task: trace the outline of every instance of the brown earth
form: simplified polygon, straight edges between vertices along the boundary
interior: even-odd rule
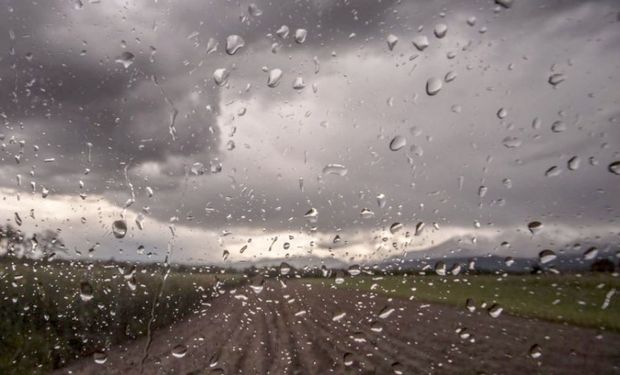
[[[595,374],[620,373],[620,335],[570,326],[511,316],[505,313],[494,319],[484,311],[470,312],[463,308],[396,299],[392,300],[383,296],[331,289],[308,284],[303,281],[291,281],[285,288],[281,283],[269,282],[259,295],[246,286],[238,289],[235,294],[228,293],[214,300],[204,312],[175,325],[155,332],[150,349],[142,370],[143,374],[422,374],[432,373],[479,374]],[[140,374],[146,340],[142,339],[109,350],[107,361],[102,365],[94,363],[93,358],[86,358],[56,372],[60,374]],[[182,359],[172,356],[172,349],[178,345],[186,345],[187,353]],[[529,351],[534,343],[540,346],[543,355],[537,359],[530,358]],[[387,307],[395,309],[391,315],[382,318],[380,313]],[[455,331],[463,327],[471,336],[465,339]],[[333,320],[340,313],[345,313],[341,320]]]

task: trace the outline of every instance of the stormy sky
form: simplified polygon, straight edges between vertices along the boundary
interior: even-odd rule
[[[620,159],[620,8],[616,1],[513,1],[509,8],[490,1],[282,1],[56,0],[42,1],[6,0],[0,12],[0,191],[2,220],[16,226],[15,213],[20,216],[24,233],[58,229],[72,256],[106,258],[158,261],[171,249],[174,261],[216,263],[241,261],[250,262],[265,258],[313,256],[362,263],[429,249],[529,257],[544,249],[582,251],[575,243],[596,243],[614,253],[619,241],[620,178],[609,166]],[[128,234],[120,240],[112,235],[112,222],[122,219],[128,223]],[[245,42],[233,55],[226,51],[227,37],[238,34]],[[543,222],[543,229],[533,236],[526,227],[531,220]],[[428,80],[441,80],[439,93],[427,94]],[[227,79],[218,86],[213,73],[226,68]],[[267,84],[271,70],[283,72],[277,84]],[[389,148],[395,136],[407,143],[396,151]],[[413,44],[423,36],[429,40],[426,49]],[[298,28],[308,31],[304,41],[296,37]],[[390,232],[393,223],[402,223],[402,231]],[[415,226],[421,222],[426,226],[415,236]]]

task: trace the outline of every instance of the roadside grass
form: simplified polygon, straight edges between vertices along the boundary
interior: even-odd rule
[[[607,274],[592,274],[578,275],[465,275],[461,276],[413,275],[383,276],[359,276],[346,279],[344,283],[334,287],[366,292],[374,292],[394,297],[465,307],[466,299],[471,298],[479,309],[483,302],[488,306],[496,303],[503,307],[504,312],[512,315],[599,329],[620,332],[620,294],[620,278]],[[334,285],[334,279],[314,279],[313,283],[319,283],[326,286]],[[607,306],[603,308],[607,298]]]
[[[137,267],[134,272],[128,271],[129,265],[109,265],[72,262],[45,263],[33,261],[11,261],[3,260],[0,264],[0,374],[42,374],[63,366],[78,358],[83,357],[146,334],[154,300],[160,289],[163,273],[161,267]],[[170,325],[190,314],[200,312],[202,305],[218,293],[216,283],[225,279],[227,287],[241,282],[241,277],[209,273],[182,271],[171,269],[158,300],[152,325],[153,329]],[[88,283],[92,290],[92,299],[85,301],[79,293],[90,288],[81,288],[82,283]]]

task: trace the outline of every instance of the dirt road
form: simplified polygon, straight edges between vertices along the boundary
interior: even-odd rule
[[[464,308],[426,304],[416,301],[392,300],[385,297],[331,289],[296,281],[284,287],[278,282],[269,282],[260,294],[256,294],[247,286],[215,299],[202,315],[154,333],[152,344],[143,367],[143,374],[422,374],[430,373],[489,374],[593,374],[620,373],[620,335],[509,316],[505,313],[494,319],[484,311],[469,312]],[[139,374],[145,345],[145,338],[108,351],[105,364],[96,364],[91,357],[56,372],[60,374]],[[542,355],[536,359],[530,357],[530,347],[539,344]]]

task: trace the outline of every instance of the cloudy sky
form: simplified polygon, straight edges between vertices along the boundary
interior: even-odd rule
[[[575,243],[596,242],[613,252],[619,242],[620,176],[611,172],[610,164],[620,159],[620,5],[615,1],[513,1],[510,8],[486,1],[338,1],[316,0],[279,2],[136,0],[6,0],[0,12],[0,203],[2,220],[16,226],[15,212],[22,218],[22,231],[59,230],[72,255],[101,258],[159,260],[171,249],[175,261],[216,263],[241,261],[250,262],[265,258],[312,256],[362,263],[429,249],[534,257],[543,248],[572,250]],[[112,222],[123,219],[129,224],[126,236],[118,240],[112,233]],[[237,34],[244,43],[234,54],[227,53],[227,40]],[[543,230],[532,236],[526,225],[533,220],[543,223]],[[435,96],[426,93],[429,80],[443,82]],[[267,84],[276,68],[282,72],[280,80]],[[214,76],[223,70],[226,79],[218,85]],[[426,227],[415,236],[415,226],[422,221]],[[401,223],[403,229],[391,234],[392,224]],[[418,48],[424,37],[428,40],[427,48]],[[317,216],[305,217],[313,208]]]

